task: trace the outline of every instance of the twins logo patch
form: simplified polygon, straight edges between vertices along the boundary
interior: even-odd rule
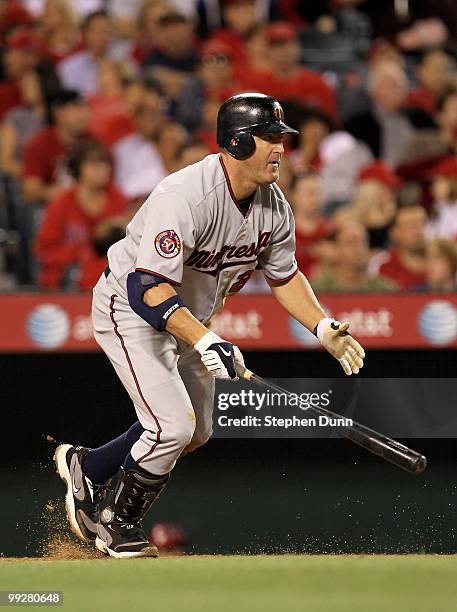
[[[159,255],[165,258],[172,258],[176,256],[180,253],[181,249],[181,242],[178,235],[175,231],[170,229],[171,230],[166,230],[158,234],[155,239],[155,247]]]

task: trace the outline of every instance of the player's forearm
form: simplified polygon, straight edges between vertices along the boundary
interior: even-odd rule
[[[208,332],[208,329],[194,317],[188,309],[183,307],[176,310],[168,319],[166,325],[166,331],[189,344],[194,345]],[[177,294],[170,284],[166,283],[162,283],[157,286],[148,289],[143,296],[143,300],[145,304],[151,307],[156,306],[172,296]]]
[[[312,332],[320,320],[326,316],[317,299],[309,283],[303,274],[299,272],[289,281],[285,285],[271,287],[273,293],[275,297],[288,313]]]

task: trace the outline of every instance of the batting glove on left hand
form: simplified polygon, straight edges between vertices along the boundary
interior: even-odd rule
[[[348,333],[349,323],[347,322],[341,323],[333,319],[326,317],[320,321],[317,327],[316,334],[322,345],[328,352],[338,360],[344,371],[347,375],[358,374],[359,370],[363,367],[363,361],[365,353],[361,345]]]
[[[209,372],[216,378],[228,380],[238,380],[236,368],[237,364],[245,368],[243,357],[238,347],[224,340],[212,332],[208,332],[193,346],[201,355],[201,360]]]

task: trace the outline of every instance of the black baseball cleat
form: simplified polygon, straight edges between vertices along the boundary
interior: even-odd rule
[[[90,449],[77,447],[67,444],[57,446],[54,456],[57,472],[67,485],[67,490],[65,501],[67,515],[73,533],[81,540],[85,542],[93,541],[97,534],[96,498],[94,502],[94,487],[90,479],[85,476],[82,470],[82,463]]]
[[[169,474],[159,476],[147,475],[131,470],[125,471],[121,468],[116,482],[105,490],[105,494],[99,505],[99,521],[97,525],[97,536],[95,542],[96,548],[102,552],[114,558],[157,557],[159,553],[157,548],[149,542],[141,526],[140,522],[151,505],[160,494],[168,480]]]
[[[105,524],[101,520],[97,527],[96,548],[102,552],[114,558],[151,557],[158,557],[159,553],[158,549],[148,541],[148,538],[139,523],[121,523],[114,521]]]

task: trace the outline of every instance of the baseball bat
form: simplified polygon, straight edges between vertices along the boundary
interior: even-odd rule
[[[335,427],[343,436],[374,454],[391,463],[415,475],[419,475],[423,473],[427,465],[427,461],[425,456],[388,437],[352,420],[352,425],[341,426]],[[293,395],[292,393],[262,378],[246,368],[237,366],[237,372],[240,377],[253,383],[265,389],[287,395]],[[341,418],[341,415],[320,407],[310,406],[309,410],[317,414],[332,418]]]

